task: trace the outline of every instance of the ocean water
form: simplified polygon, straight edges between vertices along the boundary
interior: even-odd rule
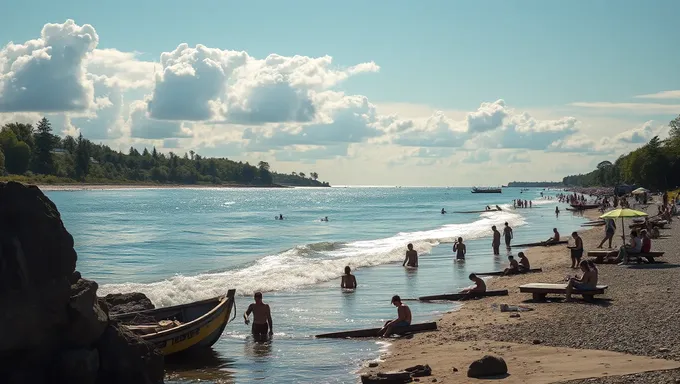
[[[237,314],[211,352],[194,361],[169,366],[169,382],[246,383],[357,383],[356,372],[364,360],[377,358],[385,344],[374,340],[316,340],[313,335],[327,332],[380,326],[397,314],[389,299],[394,293],[406,298],[453,292],[469,285],[468,274],[502,269],[508,263],[504,246],[499,257],[491,254],[491,226],[508,222],[514,229],[514,244],[548,239],[556,226],[564,236],[579,228],[584,219],[570,214],[556,200],[541,199],[540,193],[553,196],[557,191],[504,189],[502,194],[472,194],[468,188],[335,187],[331,188],[259,189],[131,189],[46,192],[59,209],[67,229],[73,234],[78,254],[77,268],[86,277],[100,282],[100,294],[137,291],[145,293],[157,307],[185,303],[215,296],[237,288]],[[249,327],[244,324],[241,317],[255,291],[264,291],[264,301],[272,306],[275,335],[271,343],[258,344],[249,339]],[[457,309],[457,303],[422,303],[410,301],[415,323],[434,319],[443,313]],[[339,285],[345,264],[352,266],[360,287],[353,293],[341,292]],[[401,267],[408,242],[413,243],[420,256],[418,271]],[[455,262],[451,248],[454,238],[463,237],[468,249],[466,262]],[[512,200],[518,198],[534,200],[534,208],[512,209]],[[483,210],[486,205],[501,205],[502,212],[456,213],[452,211]],[[556,218],[554,207],[559,206],[562,213]],[[282,213],[283,222],[274,218]],[[328,215],[330,222],[319,221]],[[450,213],[439,214],[442,207]],[[513,248],[513,254],[523,249]]]

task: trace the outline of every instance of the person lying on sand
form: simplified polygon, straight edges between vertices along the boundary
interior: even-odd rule
[[[582,260],[579,264],[580,269],[583,273],[580,278],[576,277],[569,278],[566,289],[566,301],[571,301],[571,295],[574,290],[580,291],[596,289],[598,276],[596,268],[591,268],[590,264],[587,260]]]
[[[469,275],[469,279],[475,283],[474,287],[462,290],[460,293],[481,293],[486,292],[486,285],[483,279],[479,278],[478,276],[473,273]]]
[[[505,275],[518,274],[519,272],[519,264],[514,258],[512,255],[509,255],[508,258],[509,263],[509,267],[504,270],[503,274]]]
[[[341,283],[341,288],[348,289],[356,289],[357,285],[356,279],[354,275],[351,274],[351,270],[349,266],[345,266],[345,275],[342,276]]]
[[[402,266],[417,267],[418,267],[418,256],[417,251],[413,250],[413,246],[410,242],[407,246],[408,250],[406,252],[404,261],[402,265]]]
[[[560,241],[560,235],[557,229],[558,228],[553,228],[553,236],[549,238],[549,239],[545,241],[546,245],[551,245],[556,243]]]
[[[273,335],[273,325],[271,315],[270,307],[262,301],[262,293],[257,291],[254,295],[255,303],[250,304],[243,316],[246,326],[250,322],[249,317],[252,312],[253,314],[253,322],[251,332],[254,337],[259,340],[266,339]]]
[[[519,251],[518,256],[520,258],[519,265],[519,272],[526,272],[530,270],[530,263],[524,252],[520,252]]]
[[[398,316],[396,319],[386,322],[384,326],[378,333],[378,337],[388,337],[398,330],[396,328],[402,327],[406,327],[410,326],[412,319],[412,314],[410,308],[406,305],[401,302],[400,296],[394,295],[391,300],[391,304],[397,307]]]

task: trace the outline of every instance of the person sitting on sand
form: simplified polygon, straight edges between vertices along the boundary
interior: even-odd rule
[[[641,253],[642,245],[642,240],[635,229],[630,232],[630,240],[629,244],[624,245],[619,248],[619,252],[614,262],[619,262],[619,265],[624,265],[628,263],[628,254],[637,254]]]
[[[500,254],[499,247],[500,249],[501,237],[501,233],[498,231],[496,226],[492,226],[493,235],[492,246],[494,255],[498,255]]]
[[[253,312],[253,322],[251,332],[255,339],[260,340],[264,340],[273,335],[273,325],[271,315],[270,307],[262,301],[262,293],[257,291],[254,295],[255,303],[250,304],[243,316],[246,325],[250,323],[249,316]]]
[[[402,266],[414,267],[418,267],[418,256],[417,251],[413,250],[413,246],[410,242],[407,246],[408,251],[407,249],[405,256],[404,262],[403,262]]]
[[[583,253],[583,239],[579,236],[577,232],[572,232],[572,238],[574,239],[575,245],[573,246],[567,246],[570,250],[570,254],[572,263],[571,268],[577,268],[581,260]]]
[[[546,245],[550,245],[558,243],[560,240],[560,235],[557,229],[558,228],[553,228],[553,236],[546,240]]]
[[[486,292],[486,285],[483,279],[479,278],[478,276],[473,273],[469,275],[469,279],[475,283],[474,287],[463,290],[459,292],[465,294],[468,293],[481,293]]]
[[[609,243],[609,248],[612,248],[612,242],[616,229],[616,225],[614,220],[612,219],[606,219],[605,228],[605,236],[597,248],[602,248],[603,245],[608,239]]]
[[[466,245],[463,242],[463,238],[461,237],[460,236],[456,242],[454,242],[453,248],[453,252],[456,253],[456,259],[459,260],[465,260],[466,249]]]
[[[648,230],[642,230],[640,233],[642,242],[641,253],[649,253],[651,250],[652,243],[647,231]]]
[[[357,288],[357,284],[355,276],[351,274],[351,269],[348,265],[345,268],[345,275],[342,276],[341,283],[341,288],[348,289],[355,289]]]
[[[405,327],[410,326],[412,319],[412,314],[410,308],[406,305],[401,302],[400,296],[394,295],[391,300],[391,304],[397,307],[398,316],[396,319],[386,322],[384,326],[378,333],[378,337],[388,337],[399,330],[394,328]]]
[[[518,256],[520,258],[519,265],[519,272],[526,272],[530,270],[530,263],[524,252],[520,252],[519,251]]]
[[[509,255],[508,258],[509,263],[509,267],[504,270],[503,274],[505,275],[509,275],[518,274],[519,272],[519,263],[516,261],[512,255]]]
[[[582,260],[579,264],[580,269],[583,273],[581,278],[574,277],[569,279],[566,288],[566,301],[571,301],[571,295],[574,290],[580,291],[596,289],[597,283],[597,278],[596,269],[591,269],[588,261]]]

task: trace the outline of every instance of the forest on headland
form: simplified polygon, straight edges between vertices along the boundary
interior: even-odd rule
[[[154,146],[149,152],[145,147],[141,153],[132,146],[126,154],[102,144],[95,144],[81,135],[77,138],[70,136],[61,137],[52,133],[51,123],[44,117],[34,128],[32,124],[16,123],[5,124],[0,130],[0,181],[14,180],[27,183],[50,184],[88,183],[95,184],[200,184],[250,186],[331,186],[326,182],[321,182],[317,172],[295,172],[288,174],[273,172],[267,162],[261,161],[256,165],[235,161],[225,158],[205,158],[192,150],[180,156],[172,152],[166,154],[158,152]]]
[[[614,186],[622,184],[635,185],[658,191],[676,189],[680,186],[680,115],[669,123],[669,137],[663,141],[657,136],[653,137],[647,144],[627,154],[620,156],[615,162],[605,161],[600,162],[594,170],[588,173],[564,177],[563,182],[565,186],[593,187],[598,186]]]

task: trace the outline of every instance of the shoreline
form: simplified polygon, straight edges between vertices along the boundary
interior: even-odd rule
[[[268,186],[237,184],[225,184],[221,185],[203,184],[198,185],[196,184],[97,184],[80,183],[76,184],[25,184],[28,185],[35,185],[44,191],[74,191],[97,190],[143,189],[255,189],[270,188],[275,189],[295,188],[295,186],[272,185]]]
[[[554,333],[552,327],[572,304],[550,299],[547,304],[530,302],[531,295],[519,293],[518,286],[532,282],[556,283],[564,281],[565,275],[574,275],[576,271],[569,268],[569,253],[561,246],[550,247],[533,247],[525,250],[533,268],[542,267],[544,272],[510,277],[496,277],[487,281],[488,289],[509,289],[509,296],[491,297],[467,302],[458,309],[445,314],[437,319],[438,331],[416,334],[411,338],[394,340],[380,357],[372,362],[379,362],[377,367],[369,368],[367,362],[357,373],[362,374],[397,371],[419,364],[429,364],[432,368],[432,376],[425,378],[426,381],[436,380],[440,382],[475,382],[479,380],[467,378],[466,371],[470,363],[488,354],[503,357],[508,365],[509,376],[502,381],[513,383],[547,383],[626,375],[680,368],[680,362],[672,360],[653,359],[654,354],[642,354],[650,357],[621,353],[615,348],[591,348],[572,340],[573,347],[569,348],[569,343],[550,343],[545,341],[538,330]],[[577,230],[583,239],[585,250],[593,249],[602,239],[602,227],[594,227]],[[520,305],[532,308],[529,312],[499,312],[499,304]],[[605,297],[611,297],[612,288],[618,288],[615,281],[603,276],[604,265],[597,265],[600,272],[600,283],[611,285]],[[600,214],[597,210],[589,210],[583,213],[589,219],[597,218]],[[580,304],[580,296],[575,296],[579,311],[596,304]],[[571,368],[575,363],[579,366],[578,372]],[[595,326],[586,319],[587,326]]]

